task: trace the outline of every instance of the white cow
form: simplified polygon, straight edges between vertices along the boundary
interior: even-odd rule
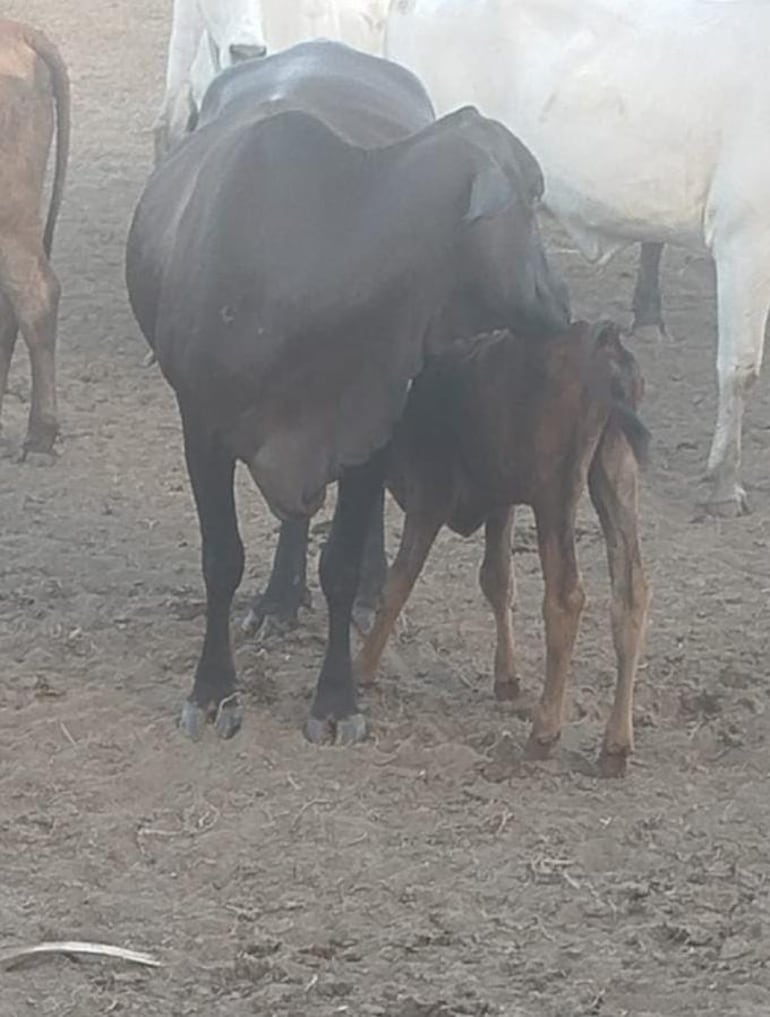
[[[413,70],[427,86],[440,114],[469,101],[516,132],[536,154],[546,175],[546,203],[590,260],[602,261],[633,242],[664,242],[713,253],[718,277],[718,416],[708,464],[712,486],[708,506],[719,512],[745,511],[746,503],[739,476],[742,420],[747,392],[760,373],[770,294],[770,92],[765,84],[770,50],[770,2],[707,0],[394,0],[386,33],[386,54]]]
[[[341,41],[367,52],[378,54],[382,52],[388,0],[174,0],[167,61],[166,89],[154,130],[156,164],[184,135],[194,121],[205,91],[217,73],[239,60],[263,55],[312,38],[323,37]]]

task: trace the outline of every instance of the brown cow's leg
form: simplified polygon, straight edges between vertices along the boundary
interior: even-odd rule
[[[244,562],[243,547],[239,536],[233,488],[234,460],[222,447],[218,439],[207,430],[192,412],[186,412],[180,403],[183,427],[186,459],[199,518],[202,541],[202,566],[206,589],[206,628],[203,647],[196,670],[193,688],[182,714],[181,727],[192,739],[199,738],[205,721],[213,721],[219,736],[229,738],[240,729],[242,713],[235,689],[235,671],[230,640],[229,617],[233,595],[241,580]]]
[[[322,588],[327,601],[329,620],[327,648],[310,714],[305,726],[305,736],[313,743],[349,744],[362,740],[366,732],[364,719],[357,708],[350,649],[352,608],[358,585],[367,532],[383,486],[384,470],[384,455],[380,452],[365,464],[347,471],[340,480],[336,507],[329,539],[322,552],[319,572]]]
[[[6,242],[1,255],[0,274],[5,292],[11,304],[29,351],[32,379],[32,396],[27,436],[24,443],[24,451],[51,452],[58,430],[55,373],[55,343],[57,315],[60,290],[59,284],[39,244],[22,247],[20,243]]]
[[[362,684],[369,684],[373,682],[384,649],[401,611],[418,577],[437,534],[443,522],[443,513],[440,508],[432,512],[412,511],[406,514],[401,541],[397,555],[388,574],[383,595],[383,602],[357,659],[355,667],[356,674]]]
[[[577,499],[566,505],[561,502],[561,491],[546,504],[535,508],[539,548],[545,584],[543,608],[546,642],[546,674],[544,690],[535,712],[534,722],[526,750],[527,758],[546,758],[559,738],[562,726],[567,677],[585,597],[577,565],[575,550],[574,525]]]
[[[1,429],[3,400],[7,390],[7,381],[18,330],[17,322],[10,303],[0,290],[0,431]]]
[[[642,565],[638,533],[638,469],[632,453],[624,438],[610,434],[605,436],[592,464],[589,474],[589,490],[604,532],[612,590],[611,622],[617,661],[617,687],[612,711],[605,733],[599,761],[600,770],[604,776],[621,776],[625,773],[627,756],[633,749],[633,692],[639,656],[642,650],[650,596]]]
[[[487,518],[485,529],[485,552],[479,575],[480,586],[493,611],[496,625],[496,644],[494,666],[494,694],[499,701],[517,699],[520,690],[516,672],[515,651],[512,623],[512,609],[515,592],[515,583],[512,565],[511,540],[514,512],[511,507]]]

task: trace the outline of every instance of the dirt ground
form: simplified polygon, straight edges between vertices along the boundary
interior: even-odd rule
[[[0,948],[49,939],[81,938],[152,951],[164,965],[151,971],[112,961],[52,959],[0,974],[1,1017],[216,1014],[378,1017],[631,1017],[764,1017],[770,1009],[768,855],[770,507],[770,385],[759,383],[745,426],[745,474],[754,513],[737,521],[692,522],[714,416],[715,319],[712,270],[707,260],[669,253],[665,267],[666,303],[673,342],[634,345],[648,380],[644,415],[655,435],[654,461],[645,478],[642,531],[655,602],[636,709],[638,748],[626,782],[599,782],[588,771],[610,700],[613,673],[604,554],[597,523],[586,510],[579,548],[590,598],[575,659],[571,724],[557,761],[539,767],[517,762],[528,726],[493,703],[490,676],[493,627],[475,583],[480,543],[442,536],[408,609],[408,621],[377,690],[365,700],[375,737],[357,750],[314,750],[299,734],[323,649],[324,613],[321,595],[297,632],[261,646],[237,634],[237,661],[245,693],[245,728],[233,742],[186,743],[174,728],[200,644],[203,620],[197,525],[183,466],[176,408],[158,371],[141,366],[146,351],[128,310],[121,276],[127,221],[150,164],[151,124],[161,88],[169,4],[138,0],[6,0],[2,12],[43,26],[61,45],[74,79],[74,144],[70,182],[54,255],[64,286],[59,358],[63,435],[58,462],[49,468],[0,460]],[[516,535],[521,669],[529,688],[539,689],[542,668],[541,587],[529,513],[522,512]],[[632,256],[598,273],[556,241],[554,245],[580,311],[628,318]],[[249,566],[236,611],[266,576],[276,526],[242,477],[239,496]],[[22,438],[29,390],[24,354],[18,352],[4,430],[11,444]]]

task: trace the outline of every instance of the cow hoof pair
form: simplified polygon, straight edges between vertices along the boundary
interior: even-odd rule
[[[212,724],[218,736],[224,739],[232,738],[240,729],[242,725],[243,711],[239,696],[235,693],[220,702],[217,708],[212,705],[205,708],[190,700],[185,701],[179,723],[180,727],[184,734],[193,741],[200,740],[207,724]]]
[[[306,739],[311,743],[317,745],[332,745],[340,747],[357,744],[365,740],[367,732],[365,718],[360,712],[341,719],[336,719],[331,717],[320,718],[309,716],[304,726],[303,732]]]
[[[202,707],[190,700],[185,701],[179,722],[179,726],[184,734],[193,741],[200,741],[207,725],[212,724],[217,735],[223,739],[231,739],[242,727],[243,711],[239,696],[234,694],[221,702],[218,707]],[[304,727],[304,735],[309,742],[316,745],[346,746],[356,744],[365,740],[367,732],[365,719],[362,714],[356,713],[342,719],[309,717]]]

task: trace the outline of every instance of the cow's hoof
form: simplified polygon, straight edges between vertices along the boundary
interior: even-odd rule
[[[702,516],[706,516],[727,519],[735,519],[748,514],[750,509],[745,492],[741,488],[733,497],[720,499],[712,499],[700,506]]]
[[[298,622],[296,616],[289,619],[280,616],[267,613],[259,613],[252,607],[241,622],[241,630],[248,636],[259,642],[263,642],[275,636],[282,636],[297,626]]]
[[[30,453],[39,453],[45,455],[54,456],[54,444],[58,435],[59,428],[55,420],[36,421],[30,423],[22,448],[22,458],[26,458]]]
[[[179,723],[180,728],[187,737],[194,741],[199,741],[202,737],[206,725],[212,723],[219,738],[228,739],[234,736],[241,728],[243,712],[238,694],[234,693],[220,702],[217,708],[203,708],[189,699],[184,703]]]
[[[220,738],[227,739],[231,738],[241,730],[243,716],[243,709],[238,694],[234,693],[219,704],[214,719],[214,727],[217,734]]]
[[[58,455],[52,450],[48,452],[34,450],[24,447],[17,457],[17,462],[29,466],[47,468],[54,466],[58,461]]]
[[[597,767],[599,776],[603,778],[623,778],[626,774],[628,753],[625,751],[618,751],[612,752],[602,749],[597,761]]]
[[[544,739],[531,734],[524,749],[523,758],[527,761],[544,761],[551,758],[553,751],[559,740],[559,736]]]
[[[297,597],[292,597],[292,603],[279,603],[272,598],[262,594],[257,595],[241,624],[242,631],[247,635],[264,639],[274,634],[282,635],[298,625],[299,608],[312,609],[312,596],[308,587],[303,587]]]
[[[367,636],[373,627],[376,616],[376,609],[363,604],[355,604],[352,611],[352,620],[356,629],[361,636]]]
[[[208,722],[209,718],[208,712],[189,699],[184,703],[181,715],[179,719],[179,727],[184,734],[193,741],[199,741],[202,737],[205,726]]]
[[[312,744],[319,745],[350,746],[364,741],[367,733],[366,722],[363,714],[357,713],[341,719],[328,718],[320,719],[311,715],[305,723],[303,732],[306,739]]]

